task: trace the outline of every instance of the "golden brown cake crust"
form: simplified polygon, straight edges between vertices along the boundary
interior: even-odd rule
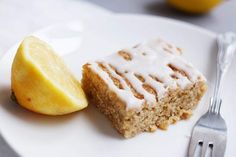
[[[166,130],[170,124],[176,123],[179,120],[183,119],[187,119],[191,116],[192,112],[205,92],[207,87],[204,81],[199,81],[190,85],[183,89],[179,88],[174,89],[167,92],[164,97],[158,100],[156,104],[152,106],[145,101],[141,107],[142,108],[127,108],[125,102],[121,100],[117,94],[109,88],[109,86],[90,66],[90,64],[85,64],[83,67],[83,71],[82,86],[89,100],[89,103],[94,105],[104,114],[110,119],[113,125],[124,137],[129,138],[134,136],[139,133],[144,131],[151,132],[155,131],[158,128]],[[150,90],[147,86],[147,90]]]

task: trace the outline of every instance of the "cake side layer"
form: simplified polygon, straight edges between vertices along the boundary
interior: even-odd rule
[[[89,67],[91,65],[87,64],[86,63],[83,67],[83,76],[81,81],[82,87],[84,90],[89,101],[90,106],[91,105],[95,105],[99,110],[101,112],[105,115],[111,120],[112,124],[118,131],[120,133],[124,135],[125,134],[124,121],[126,114],[126,104],[119,98],[115,92],[111,90],[111,89],[99,75]]]
[[[188,86],[184,89],[178,88],[170,90],[166,93],[164,97],[155,103],[155,105],[150,105],[147,101],[142,103],[139,109],[135,108],[126,110],[126,106],[127,104],[122,100],[116,92],[112,90],[103,78],[91,68],[91,65],[87,64],[83,66],[83,73],[82,86],[86,94],[89,99],[89,103],[96,105],[97,108],[110,119],[114,127],[123,135],[127,138],[132,137],[141,132],[146,131],[150,132],[155,131],[157,127],[162,129],[166,129],[171,124],[181,119],[188,119],[191,115],[192,109],[194,109],[204,93],[206,89],[206,85],[204,81],[200,81],[195,83]]]

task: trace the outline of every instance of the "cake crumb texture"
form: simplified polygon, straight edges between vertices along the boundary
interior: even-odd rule
[[[88,98],[90,104],[94,105],[104,114],[110,119],[113,125],[124,137],[128,138],[132,137],[141,132],[145,131],[150,132],[154,132],[158,128],[166,131],[170,124],[174,124],[178,121],[182,119],[187,119],[191,117],[192,113],[192,109],[195,108],[206,89],[206,85],[205,82],[199,82],[189,86],[186,89],[182,90],[179,88],[175,90],[170,90],[163,99],[158,102],[152,107],[148,106],[148,104],[144,103],[141,109],[132,109],[126,110],[126,105],[117,95],[114,91],[112,91],[102,78],[95,72],[89,67],[89,63],[83,66],[83,73],[82,86]]]

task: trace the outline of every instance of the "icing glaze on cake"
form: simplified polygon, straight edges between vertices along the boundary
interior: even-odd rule
[[[99,75],[120,98],[127,104],[127,108],[139,108],[145,102],[150,105],[154,105],[158,100],[162,98],[169,89],[174,89],[178,87],[183,88],[190,84],[194,82],[201,81],[205,81],[204,77],[199,71],[192,67],[192,65],[181,58],[181,49],[166,42],[159,39],[157,39],[142,43],[131,48],[124,49],[116,53],[94,62],[89,63],[92,69],[99,74]]]

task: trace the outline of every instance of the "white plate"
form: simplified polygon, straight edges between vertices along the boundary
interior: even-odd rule
[[[116,15],[101,18],[85,19],[78,22],[82,29],[76,29],[75,24],[68,24],[50,27],[52,32],[48,31],[45,38],[45,30],[37,32],[37,35],[42,37],[54,45],[52,46],[62,54],[68,53],[63,57],[69,67],[79,79],[81,76],[81,67],[86,61],[108,55],[122,48],[133,45],[144,40],[160,37],[177,45],[184,49],[184,57],[195,65],[208,79],[209,90],[194,113],[193,117],[187,121],[182,121],[169,127],[168,131],[161,131],[159,130],[154,133],[143,133],[131,139],[123,139],[112,127],[109,121],[92,106],[82,111],[66,116],[53,117],[36,114],[22,108],[10,100],[10,72],[12,60],[17,48],[13,46],[0,62],[0,131],[13,148],[24,157],[61,156],[76,157],[81,156],[85,157],[90,156],[116,157],[121,156],[152,156],[181,157],[186,156],[189,139],[192,127],[198,118],[206,111],[210,94],[212,91],[212,84],[214,80],[215,63],[217,50],[215,39],[215,34],[191,25],[173,20],[162,18],[146,16],[128,15]],[[228,129],[228,141],[227,145],[226,156],[236,156],[236,142],[235,138],[236,126],[232,124],[236,118],[234,103],[236,102],[236,98],[234,92],[236,85],[235,61],[226,77],[224,87],[222,113],[227,123]],[[75,49],[70,49],[66,46],[74,46]],[[71,44],[72,41],[80,45]]]

